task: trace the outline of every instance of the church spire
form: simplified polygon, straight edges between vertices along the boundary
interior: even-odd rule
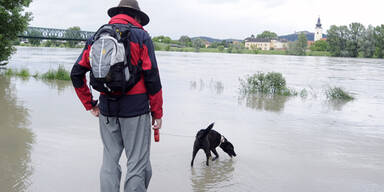
[[[314,41],[317,41],[322,39],[323,37],[322,29],[322,25],[320,20],[320,16],[319,15],[315,30],[314,37]]]
[[[321,28],[322,26],[320,19],[320,17],[318,17],[318,22],[317,20],[316,28]]]

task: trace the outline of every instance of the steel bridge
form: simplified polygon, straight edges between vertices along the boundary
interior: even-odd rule
[[[34,39],[41,39],[56,40],[77,41],[85,41],[89,38],[93,36],[94,32],[84,31],[67,30],[61,29],[48,28],[34,27],[28,27],[26,31],[18,35],[19,38]]]

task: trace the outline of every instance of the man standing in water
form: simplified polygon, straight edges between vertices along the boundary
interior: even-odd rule
[[[92,61],[91,47],[95,41],[93,38],[88,40],[83,51],[74,65],[71,72],[71,78],[77,94],[86,110],[90,111],[94,116],[99,117],[100,131],[104,148],[102,165],[100,175],[101,192],[118,192],[120,188],[121,169],[119,164],[119,160],[124,148],[127,158],[127,174],[125,179],[124,188],[124,192],[135,191],[143,192],[147,190],[152,173],[149,155],[150,157],[151,113],[153,129],[160,129],[162,124],[162,104],[163,104],[160,78],[152,41],[148,34],[142,27],[149,23],[149,18],[145,13],[141,11],[136,0],[121,0],[118,6],[109,9],[107,14],[111,17],[109,24],[117,25],[121,24],[132,26],[126,43],[124,44],[127,51],[125,57],[129,59],[133,65],[139,68],[139,77],[132,88],[125,92],[118,95],[115,99],[111,99],[110,94],[100,93],[99,102],[93,99],[92,95],[86,81],[86,73],[92,70],[92,64],[90,64],[90,56]]]

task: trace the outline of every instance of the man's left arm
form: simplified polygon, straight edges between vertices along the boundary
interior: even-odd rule
[[[153,119],[161,119],[163,115],[163,110],[162,106],[163,104],[162,91],[162,87],[157,63],[155,55],[154,48],[151,38],[149,37],[144,41],[143,48],[141,56],[144,79],[145,84],[149,97],[151,112]]]

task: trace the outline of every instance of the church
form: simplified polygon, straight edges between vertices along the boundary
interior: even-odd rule
[[[314,40],[315,42],[319,40],[322,40],[323,38],[322,25],[320,19],[320,18],[319,16],[316,26],[314,36]]]
[[[308,47],[312,45],[315,42],[321,40],[326,40],[326,36],[327,35],[323,34],[323,30],[321,22],[320,17],[318,17],[314,33],[313,32],[305,31],[296,32],[292,34],[281,36],[275,39],[264,39],[256,38],[253,34],[252,36],[245,39],[245,48],[249,49],[270,50],[285,50],[288,46],[288,42],[292,42],[297,40],[299,35],[302,34],[306,35],[308,42]]]

